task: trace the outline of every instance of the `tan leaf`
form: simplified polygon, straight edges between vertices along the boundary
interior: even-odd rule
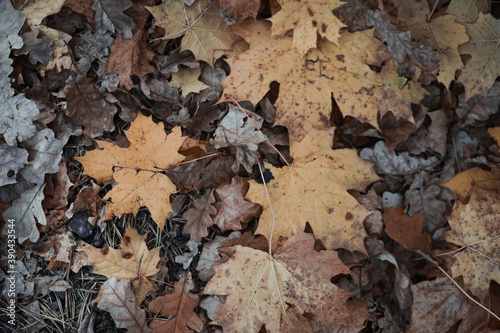
[[[127,329],[129,333],[154,333],[154,331],[150,330],[147,326],[145,311],[140,308],[132,291],[130,281],[126,280],[119,280],[114,277],[104,283],[103,288],[104,291],[101,300],[98,304],[99,309],[109,312],[114,320],[117,327]]]
[[[199,93],[200,91],[209,87],[202,82],[198,80],[201,73],[201,68],[199,67],[197,68],[180,68],[179,71],[172,73],[172,79],[168,85],[168,86],[176,88],[181,90],[182,96],[186,96],[190,93]]]
[[[495,127],[493,128],[489,128],[488,130],[488,134],[489,132],[490,136],[494,138],[497,143],[498,146],[500,147],[500,127]],[[500,148],[499,149],[500,152]]]
[[[190,234],[190,239],[200,244],[202,237],[208,236],[208,232],[207,228],[214,224],[213,219],[210,215],[215,215],[217,211],[213,204],[215,201],[213,190],[209,190],[202,196],[193,201],[193,206],[183,214],[183,218],[187,220],[184,230],[185,233]]]
[[[225,24],[223,19],[220,15],[218,6],[215,2],[207,0],[199,0],[191,6],[187,6],[182,2],[178,0],[173,0],[167,5],[163,4],[153,7],[147,7],[156,20],[156,24],[166,30],[166,35],[163,39],[171,39],[183,36],[181,50],[191,50],[195,56],[197,60],[202,60],[212,65],[216,59],[213,53],[218,50],[227,51],[231,51],[234,43],[240,39],[233,34],[230,27]]]
[[[497,225],[500,208],[499,194],[496,192],[486,191],[476,187],[473,191],[467,206],[457,201],[448,220],[452,230],[446,233],[446,240],[461,247],[459,251],[454,254],[456,260],[451,269],[454,278],[463,276],[465,284],[481,301],[488,295],[490,281],[494,280],[500,283],[500,237]]]
[[[243,228],[242,224],[248,223],[251,219],[260,215],[261,209],[259,206],[244,199],[244,197],[248,191],[250,185],[244,179],[236,176],[231,180],[231,184],[223,184],[216,189],[215,194],[217,201],[214,206],[217,208],[217,214],[214,219],[214,223],[223,231],[232,230],[239,230]]]
[[[139,235],[133,228],[128,227],[122,240],[121,249],[113,249],[106,245],[103,249],[99,249],[89,246],[83,248],[94,268],[93,273],[105,276],[109,278],[115,277],[120,280],[126,279],[131,281],[133,290],[138,302],[142,303],[149,291],[153,290],[153,286],[146,277],[156,274],[159,270],[156,267],[160,259],[159,257],[160,247],[155,248],[150,251],[147,247],[144,236]]]
[[[245,18],[250,17],[256,18],[261,4],[260,0],[250,0],[252,1],[244,0],[220,0],[220,11],[223,16],[234,19],[238,23],[244,20]]]
[[[338,45],[340,37],[340,29],[345,26],[333,13],[332,11],[344,3],[339,0],[307,0],[303,1],[297,0],[277,0],[283,8],[269,19],[272,23],[272,36],[282,36],[293,28],[293,47],[299,51],[301,56],[305,55],[310,49],[316,47],[317,38],[317,34]]]
[[[473,0],[475,1],[467,0],[452,0],[449,5],[447,9],[446,13],[456,15],[457,19],[457,22],[464,23],[473,23],[477,21],[479,13],[481,12],[486,14],[490,8],[490,4],[489,0]]]
[[[364,318],[351,317],[345,303],[350,294],[332,284],[330,280],[333,275],[341,273],[349,274],[349,269],[342,263],[334,251],[323,251],[317,252],[313,250],[315,240],[312,234],[301,233],[289,239],[272,257],[268,253],[246,247],[236,246],[235,254],[228,262],[214,267],[216,274],[205,287],[203,294],[227,296],[224,306],[213,323],[222,326],[225,332],[258,332],[264,324],[268,332],[300,331],[297,325],[304,325],[303,312],[314,313],[317,318],[328,325],[335,323],[361,327]],[[306,332],[311,330],[306,321],[306,326],[300,328]]]
[[[169,333],[173,332],[188,333],[193,331],[200,332],[203,327],[203,323],[194,310],[199,305],[199,297],[197,294],[190,292],[194,287],[190,271],[186,276],[185,272],[181,276],[179,282],[175,283],[175,289],[173,293],[155,298],[148,306],[148,310],[152,313],[156,315],[160,314],[170,318],[170,320],[158,319],[152,320],[148,328],[156,330],[157,333]]]
[[[270,165],[266,165],[270,170],[274,178],[267,185],[271,202],[274,210],[275,222],[273,237],[273,249],[284,243],[289,237],[304,230],[306,222],[310,223],[316,235],[328,249],[345,248],[351,251],[357,250],[365,252],[363,241],[365,233],[362,220],[371,213],[346,191],[350,189],[364,191],[369,184],[379,179],[374,170],[372,164],[359,158],[355,150],[346,149],[334,150],[330,148],[333,141],[333,129],[328,131],[313,131],[300,143],[292,142],[290,146],[290,155],[295,159],[290,167],[276,168]],[[262,204],[264,209],[255,234],[262,234],[269,239],[272,227],[272,217],[264,186],[252,180],[246,199]]]
[[[497,183],[500,179],[499,177],[490,172],[477,167],[475,167],[460,173],[447,182],[440,185],[451,189],[455,193],[457,197],[463,204],[467,204],[472,193],[475,187],[478,187],[484,190],[488,190],[493,191],[497,189]]]

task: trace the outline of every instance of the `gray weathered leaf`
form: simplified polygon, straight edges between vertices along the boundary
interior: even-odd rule
[[[0,65],[8,65],[12,64],[13,60],[9,58],[11,49],[20,49],[23,45],[23,40],[18,34],[25,21],[25,16],[22,12],[15,10],[10,1],[8,0],[0,0]],[[0,86],[4,86],[2,82]],[[4,103],[0,103],[1,106]]]
[[[28,239],[32,242],[36,242],[39,238],[39,233],[36,225],[37,221],[42,225],[46,225],[46,218],[41,203],[44,198],[43,191],[45,184],[40,184],[22,193],[20,198],[14,201],[11,206],[3,214],[4,221],[14,220],[14,230],[20,244],[21,243]],[[3,230],[3,234],[8,233],[8,223],[6,223]]]
[[[399,154],[393,151],[389,151],[383,141],[379,141],[375,145],[373,149],[369,148],[364,148],[360,153],[360,157],[375,164],[375,169],[379,174],[396,175],[409,175],[432,167],[440,162],[436,156],[432,156],[426,159],[426,158],[416,156],[412,156],[407,152],[403,152]]]
[[[19,148],[10,146],[6,144],[0,145],[0,187],[5,185],[12,184],[16,183],[16,175],[19,169],[28,163],[28,152],[24,149]]]
[[[123,34],[124,39],[132,38],[132,29],[134,29],[135,25],[132,19],[122,12],[132,6],[132,0],[96,0],[92,8],[96,10],[95,19],[95,25],[97,33],[103,34],[107,31],[113,32],[117,31]]]
[[[137,303],[135,296],[131,288],[131,284],[129,280],[125,279],[118,281],[115,276],[104,283],[103,288],[103,294],[101,300],[98,304],[98,308],[99,308],[110,313],[118,328],[127,328],[129,333],[155,333],[147,327],[146,316],[145,311],[141,309]]]
[[[45,174],[50,173],[55,173],[59,170],[58,165],[60,158],[61,160],[62,149],[64,145],[60,140],[55,139],[53,131],[50,129],[44,129],[36,133],[37,134],[20,145],[27,150],[29,154],[29,165],[20,170],[20,174],[28,181],[38,184],[43,183]]]
[[[24,42],[24,45],[21,49],[13,51],[15,55],[29,54],[29,61],[33,64],[39,62],[45,65],[53,58],[53,51],[51,47],[53,41],[47,38],[37,38],[39,31],[38,29],[32,31],[24,33],[21,36]]]
[[[0,134],[3,134],[5,140],[9,145],[14,146],[16,145],[16,140],[20,142],[24,141],[31,137],[35,134],[36,129],[31,120],[40,113],[35,103],[24,97],[24,94],[19,94],[14,97],[14,91],[11,87],[9,76],[13,69],[9,66],[5,65],[0,65],[0,119],[2,120],[0,123]]]
[[[266,136],[255,128],[254,124],[260,128],[264,119],[253,112],[247,111],[253,121],[248,120],[246,115],[237,107],[230,105],[228,114],[223,119],[215,132],[215,136],[213,140],[215,148],[228,147],[233,147],[235,150],[236,160],[231,169],[236,172],[241,164],[248,172],[252,172],[252,169],[259,159],[258,144],[267,140]]]

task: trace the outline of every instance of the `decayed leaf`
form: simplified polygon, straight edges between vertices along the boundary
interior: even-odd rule
[[[268,253],[246,247],[236,246],[234,255],[228,262],[215,267],[216,274],[208,283],[202,294],[228,296],[223,308],[213,323],[223,327],[225,332],[258,332],[264,324],[268,332],[283,332],[296,329],[301,325],[306,332],[311,329],[301,315],[306,312],[314,313],[315,317],[327,324],[343,324],[360,328],[364,318],[351,317],[345,303],[350,294],[329,282],[333,275],[342,273],[349,274],[349,270],[340,260],[335,251],[314,251],[313,247],[315,240],[312,234],[301,233],[289,239],[272,257]]]
[[[119,215],[126,213],[136,213],[141,206],[148,206],[154,220],[162,230],[170,208],[170,194],[176,190],[174,185],[166,175],[160,172],[165,169],[183,160],[184,156],[177,153],[184,139],[181,135],[181,131],[179,127],[173,129],[172,133],[167,136],[164,131],[162,124],[155,125],[151,119],[139,113],[137,117],[127,132],[127,137],[130,142],[130,148],[122,148],[107,142],[99,141],[99,148],[84,155],[86,156],[75,158],[84,165],[85,173],[95,178],[99,184],[113,178],[119,183],[106,195],[105,199],[111,198],[112,200],[106,212],[108,219],[112,214]]]
[[[177,71],[172,73],[172,79],[168,85],[181,90],[182,96],[186,96],[191,92],[195,93],[199,93],[200,91],[209,87],[202,82],[198,80],[201,73],[201,68],[197,67],[198,68],[182,68]]]
[[[444,86],[449,86],[450,82],[455,79],[455,71],[462,68],[463,64],[458,50],[458,46],[465,43],[469,40],[465,27],[459,23],[455,22],[456,16],[452,15],[442,15],[429,21],[430,10],[427,2],[407,1],[398,0],[394,2],[398,8],[398,18],[402,29],[411,33],[412,40],[420,44],[428,44],[432,46],[441,57],[438,79],[446,85]]]
[[[36,30],[24,33],[21,37],[23,38],[24,44],[22,48],[18,50],[14,50],[15,55],[29,54],[29,61],[33,64],[39,62],[47,66],[49,60],[53,59],[52,55],[53,51],[49,46],[54,42],[47,38],[37,38],[39,31],[37,28]]]
[[[19,148],[10,146],[6,144],[2,144],[4,145],[0,145],[0,187],[5,185],[12,184],[16,184],[16,174],[24,165],[28,163],[28,152],[24,149]]]
[[[238,23],[242,21],[248,17],[256,18],[261,4],[259,0],[250,0],[252,1],[244,0],[219,0],[220,8],[220,12],[222,16],[226,18],[227,24],[234,23]]]
[[[147,7],[156,20],[156,24],[165,29],[166,33],[165,39],[171,39],[183,36],[181,50],[191,50],[195,56],[197,60],[202,60],[212,65],[216,59],[214,57],[214,52],[218,50],[227,51],[231,51],[234,43],[240,40],[232,32],[230,27],[225,24],[223,19],[219,14],[219,9],[217,4],[208,0],[199,0],[192,6],[187,6],[178,0],[173,0],[167,5],[163,4],[153,7]]]
[[[135,27],[134,21],[122,12],[133,5],[131,0],[96,0],[92,8],[96,11],[94,24],[97,32],[102,34],[107,31],[114,32],[116,31],[123,34],[124,39],[132,38],[132,31]]]
[[[500,42],[500,20],[495,19],[491,14],[486,14],[480,13],[477,22],[470,24],[466,24],[467,33],[470,37],[470,41],[464,45],[460,46],[459,50],[461,54],[468,54],[473,57],[466,64],[458,80],[465,86],[465,97],[466,99],[477,94],[482,95],[487,95],[489,89],[491,88],[500,72],[500,52],[499,48]]]
[[[160,259],[159,255],[161,246],[150,250],[148,249],[145,240],[145,236],[142,236],[131,227],[128,227],[122,240],[121,249],[113,249],[106,245],[103,249],[87,246],[84,250],[93,266],[93,273],[106,276],[110,279],[114,277],[120,280],[126,279],[131,281],[132,285],[132,289],[139,303],[142,303],[149,291],[153,290],[153,286],[146,277],[156,274],[160,270],[156,267]]]
[[[24,23],[25,19],[25,15],[21,12],[14,9],[10,0],[0,0],[0,20],[1,24],[0,33],[0,65],[11,65],[13,61],[9,56],[12,49],[20,49],[23,45],[23,40],[18,34]],[[3,82],[3,73],[5,70],[2,66],[0,73]],[[0,87],[6,87],[11,86],[1,82]],[[1,105],[6,105],[2,102],[0,102]]]
[[[93,87],[92,79],[80,76],[77,78],[70,76],[67,81],[64,90],[65,96],[68,102],[66,114],[73,124],[85,126],[84,134],[92,138],[102,135],[106,131],[112,131],[114,127],[113,115],[117,112],[117,107],[103,98],[100,91]]]
[[[275,105],[277,110],[276,124],[287,126],[292,140],[301,140],[312,128],[325,129],[330,127],[331,99],[332,92],[344,116],[349,115],[378,128],[377,113],[392,110],[396,116],[412,120],[412,114],[409,102],[418,103],[424,95],[423,89],[402,78],[397,78],[393,72],[376,73],[369,68],[369,64],[379,64],[389,56],[384,45],[374,37],[371,30],[353,33],[342,32],[339,42],[342,47],[321,39],[317,49],[310,50],[303,60],[292,47],[293,37],[270,37],[269,23],[262,21],[256,21],[242,24],[234,28],[235,32],[245,38],[250,44],[250,50],[228,61],[232,70],[230,75],[223,81],[226,93],[239,100],[249,100],[256,103],[267,93],[273,80],[280,82],[280,96]],[[255,75],[255,68],[259,69],[259,74]],[[396,101],[391,100],[397,96]]]
[[[476,22],[480,12],[484,13],[484,14],[488,13],[490,4],[488,0],[473,0],[475,1],[467,0],[452,0],[449,5],[447,9],[446,13],[456,15],[456,21],[462,23],[472,23]]]
[[[46,186],[45,191],[45,199],[43,204],[46,209],[60,209],[68,205],[68,196],[69,188],[74,185],[69,178],[65,161],[61,159],[58,165],[58,172],[54,174],[50,177],[47,182],[48,186]]]
[[[261,209],[259,206],[244,199],[244,197],[248,191],[250,185],[244,179],[236,176],[232,179],[231,184],[223,184],[216,189],[215,194],[217,201],[214,206],[217,208],[217,214],[214,219],[214,222],[223,232],[229,230],[239,230],[243,228],[242,224],[248,223],[251,219],[260,215]]]
[[[486,324],[488,315],[485,311],[472,302],[446,277],[441,277],[431,281],[424,281],[410,287],[413,297],[413,303],[410,309],[410,325],[407,331],[409,333],[449,332],[456,323],[460,322],[458,328],[452,332],[463,333],[478,332],[478,329]]]
[[[304,229],[306,222],[310,223],[316,235],[328,249],[345,248],[351,251],[358,250],[365,253],[363,242],[365,232],[363,226],[363,220],[370,212],[360,204],[347,192],[348,188],[363,191],[369,184],[379,179],[370,163],[361,160],[355,150],[346,149],[340,150],[332,150],[333,134],[333,129],[328,131],[313,131],[300,143],[292,142],[290,146],[290,155],[295,159],[290,167],[276,168],[270,165],[266,165],[270,170],[274,178],[267,186],[275,217],[275,224],[273,238],[273,249],[284,243],[289,237],[300,232]],[[269,240],[272,226],[272,217],[266,193],[262,184],[252,181],[246,199],[261,204],[264,208],[256,234],[264,234]]]
[[[185,272],[181,275],[179,282],[175,284],[173,293],[155,298],[148,306],[148,310],[152,313],[157,315],[159,313],[170,318],[170,320],[158,319],[151,321],[149,328],[154,330],[158,333],[172,333],[170,332],[189,333],[193,331],[200,332],[204,325],[201,320],[193,310],[199,305],[199,297],[197,294],[190,292],[194,287],[190,271],[187,275]]]
[[[101,301],[97,304],[99,309],[109,312],[115,322],[117,327],[127,329],[129,333],[153,333],[154,331],[149,329],[147,326],[145,311],[140,308],[132,291],[130,281],[126,280],[119,280],[114,277],[103,284],[103,290],[104,290]]]
[[[43,191],[45,184],[40,184],[22,193],[21,197],[14,201],[11,206],[3,214],[4,221],[11,219],[15,221],[14,226],[15,234],[20,244],[21,243],[28,239],[32,242],[36,242],[39,238],[39,233],[36,224],[37,223],[44,225],[46,224],[46,218],[41,204],[44,198]],[[8,224],[6,223],[2,232],[5,236],[8,231]]]
[[[15,146],[17,141],[21,142],[27,140],[35,134],[36,127],[32,124],[32,119],[40,113],[35,103],[25,97],[24,94],[18,94],[14,96],[14,91],[11,87],[11,83],[9,77],[10,73],[13,71],[12,67],[5,65],[0,65],[0,117],[2,120],[0,123],[0,134],[2,134],[6,142],[11,146]]]
[[[384,211],[383,218],[386,227],[385,229],[386,233],[394,240],[408,249],[413,250],[420,250],[425,253],[430,253],[431,238],[429,234],[423,232],[424,217],[420,214],[413,214],[411,217],[405,214],[402,207],[397,209],[389,208]]]
[[[147,33],[144,26],[148,19],[150,14],[141,4],[134,4],[130,11],[133,19],[137,26],[132,32],[131,38],[126,38],[119,35],[111,47],[111,53],[107,68],[107,72],[112,73],[117,73],[121,84],[128,90],[134,86],[130,75],[136,75],[141,79],[145,74],[156,71],[151,64],[154,54],[147,41]]]
[[[496,127],[494,128],[490,128],[488,129],[488,133],[494,138],[499,146],[500,146],[500,127]]]
[[[208,282],[215,273],[213,266],[218,265],[229,260],[229,256],[223,252],[219,253],[219,249],[231,240],[240,238],[242,234],[238,231],[234,231],[227,237],[217,236],[209,242],[203,245],[203,249],[198,262],[196,269],[199,273],[198,277],[203,281]]]
[[[183,218],[187,220],[184,230],[185,233],[190,234],[190,239],[200,244],[202,237],[208,236],[208,232],[207,228],[214,224],[212,215],[216,215],[217,211],[213,204],[215,201],[213,190],[209,190],[202,196],[193,201],[193,206],[183,214]]]
[[[340,29],[345,26],[333,13],[332,11],[344,3],[339,0],[308,0],[304,1],[296,0],[278,0],[283,9],[269,19],[272,23],[272,36],[282,36],[293,28],[293,47],[299,50],[301,56],[305,55],[310,49],[316,47],[317,38],[317,34],[338,45],[340,37]]]
[[[486,191],[477,187],[473,190],[468,204],[464,205],[460,202],[456,203],[448,220],[452,229],[445,236],[447,241],[463,248],[454,255],[456,260],[451,269],[454,278],[463,276],[465,284],[481,301],[487,296],[491,279],[500,283],[500,238],[497,224],[500,211],[500,200],[497,192]]]
[[[451,189],[455,193],[457,197],[463,204],[467,203],[475,187],[490,191],[495,191],[497,188],[497,183],[500,179],[499,177],[488,171],[475,167],[460,173],[447,182],[440,185]]]

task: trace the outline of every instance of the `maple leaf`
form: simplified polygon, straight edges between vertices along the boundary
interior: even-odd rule
[[[332,11],[344,3],[339,0],[308,0],[304,1],[296,0],[278,0],[283,8],[269,19],[272,23],[272,36],[282,36],[293,28],[293,47],[299,50],[301,56],[303,56],[312,48],[316,48],[317,36],[318,32],[321,37],[326,37],[329,41],[338,45],[340,37],[339,30],[345,26],[333,13]]]
[[[273,249],[285,242],[289,237],[300,232],[304,229],[306,222],[310,223],[316,235],[328,249],[343,248],[365,252],[363,243],[364,233],[363,221],[370,212],[360,204],[346,190],[351,189],[362,191],[371,183],[379,179],[373,169],[372,164],[360,159],[355,150],[345,149],[333,151],[330,147],[333,141],[333,129],[328,131],[313,131],[300,143],[292,142],[290,146],[290,154],[295,161],[289,167],[277,168],[267,164],[274,178],[268,184],[269,196],[274,211],[275,223],[273,238]],[[266,193],[262,184],[251,180],[249,191],[245,198],[262,205],[264,210],[255,233],[270,237],[273,221]]]
[[[452,0],[447,8],[446,13],[456,15],[457,22],[462,23],[472,23],[476,22],[480,12],[487,14],[490,8],[490,4],[488,0]]]
[[[218,50],[227,51],[231,51],[233,44],[239,40],[232,32],[230,27],[225,24],[223,19],[219,14],[219,8],[215,2],[207,0],[200,0],[191,6],[187,6],[178,0],[173,0],[167,5],[161,5],[153,7],[146,7],[154,17],[157,25],[165,29],[167,34],[163,39],[171,39],[183,36],[181,46],[181,50],[191,50],[197,59],[204,61],[211,65],[215,62],[214,52]]]
[[[500,54],[499,50],[500,40],[500,20],[495,19],[491,14],[486,14],[480,13],[477,22],[465,25],[470,38],[469,42],[459,47],[460,54],[468,54],[473,57],[466,63],[458,80],[465,86],[465,97],[466,99],[477,94],[482,95],[487,95],[488,91],[493,85],[497,77],[500,73]]]
[[[440,185],[448,188],[452,190],[463,204],[467,203],[475,187],[478,187],[484,190],[493,191],[497,189],[497,183],[500,179],[499,177],[491,172],[475,167],[460,173],[447,182]]]
[[[448,242],[461,246],[460,251],[454,254],[456,260],[451,269],[454,278],[463,276],[465,284],[472,292],[482,300],[487,296],[491,279],[500,282],[500,243],[500,237],[496,226],[500,207],[500,202],[498,198],[498,193],[483,190],[476,187],[472,193],[468,204],[464,205],[460,202],[456,203],[451,214],[448,219],[452,230],[446,233],[445,237]]]
[[[385,47],[381,42],[374,38],[371,30],[353,33],[341,32],[340,47],[328,41],[320,40],[317,49],[311,49],[303,59],[292,47],[292,37],[270,37],[269,23],[264,21],[256,21],[249,23],[244,23],[234,28],[235,32],[245,38],[250,43],[250,50],[236,57],[227,60],[231,67],[231,74],[223,82],[225,93],[239,100],[249,100],[256,103],[267,93],[272,82],[277,80],[280,84],[280,96],[275,105],[277,111],[275,124],[287,126],[291,139],[299,141],[312,129],[325,129],[330,127],[331,99],[332,92],[344,116],[352,116],[363,122],[368,122],[378,129],[377,114],[392,110],[399,117],[412,120],[412,113],[408,100],[417,104],[426,93],[422,88],[402,78],[395,79],[393,72],[385,71],[379,75],[369,68],[368,64],[379,64],[389,57]],[[390,100],[396,96],[401,96],[395,101]],[[255,69],[259,69],[259,74],[255,76]],[[226,96],[222,101],[229,101]]]
[[[428,4],[423,2],[394,0],[394,2],[398,9],[398,18],[402,29],[410,32],[413,37],[412,40],[420,44],[429,44],[437,51],[441,59],[439,69],[439,80],[448,86],[452,80],[455,80],[455,71],[463,66],[461,58],[458,49],[459,45],[466,43],[469,39],[464,26],[454,21],[457,17],[453,15],[442,15],[429,20],[430,10]]]
[[[190,239],[194,240],[195,242],[200,243],[202,237],[208,236],[208,232],[207,228],[213,225],[213,218],[209,215],[215,215],[217,211],[213,204],[215,201],[213,190],[208,191],[202,196],[193,201],[193,207],[187,210],[183,215],[187,222],[184,228],[184,232],[190,235]]]
[[[213,323],[222,326],[226,332],[258,332],[263,324],[269,332],[280,332],[296,330],[300,327],[306,331],[310,331],[310,326],[301,315],[306,312],[315,314],[317,318],[327,324],[335,323],[358,327],[362,326],[362,318],[351,317],[345,303],[350,294],[330,282],[332,276],[342,273],[349,274],[349,270],[338,257],[337,253],[329,250],[317,252],[313,250],[315,239],[312,234],[301,233],[289,239],[272,257],[265,252],[246,247],[236,246],[234,256],[227,262],[214,267],[215,274],[205,287],[203,294],[227,296],[224,306]]]
[[[149,291],[153,290],[153,286],[146,277],[156,274],[160,270],[156,267],[160,259],[159,255],[161,247],[157,247],[149,251],[145,241],[146,237],[141,235],[131,227],[128,227],[122,240],[121,245],[121,249],[114,249],[106,245],[103,249],[87,246],[84,249],[93,267],[93,273],[106,276],[110,279],[114,277],[120,280],[125,279],[130,280],[132,285],[132,289],[137,299],[138,303],[142,303]]]
[[[203,327],[203,323],[194,310],[199,305],[199,296],[191,291],[194,287],[190,272],[183,272],[179,281],[174,286],[174,292],[166,295],[155,298],[148,306],[148,310],[152,313],[156,314],[160,313],[164,316],[171,318],[170,320],[156,319],[151,321],[149,328],[156,330],[157,333],[181,332],[186,333],[192,332],[191,329],[199,333]]]
[[[127,137],[130,142],[130,148],[122,148],[107,142],[99,141],[99,148],[87,153],[84,157],[74,158],[83,164],[85,173],[95,178],[100,183],[114,178],[119,183],[103,199],[112,199],[106,211],[106,218],[125,213],[136,213],[141,206],[149,206],[153,219],[162,231],[168,213],[171,209],[169,195],[177,189],[170,179],[161,171],[183,160],[184,156],[177,153],[184,139],[181,135],[181,131],[179,127],[173,129],[171,134],[167,136],[164,131],[162,124],[155,125],[149,118],[139,113],[136,119],[132,124],[127,132]]]
[[[99,309],[109,312],[114,320],[118,328],[126,328],[129,333],[152,333],[155,332],[147,327],[146,316],[145,311],[140,308],[132,291],[130,281],[126,280],[118,280],[114,277],[104,283],[102,299],[98,304]]]
[[[168,85],[168,86],[176,88],[181,90],[183,98],[185,97],[190,93],[199,93],[200,91],[210,87],[205,84],[198,79],[201,74],[201,67],[195,68],[182,68],[176,72],[172,72],[172,79]]]

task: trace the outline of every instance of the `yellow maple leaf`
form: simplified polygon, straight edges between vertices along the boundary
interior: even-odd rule
[[[413,40],[418,43],[431,45],[439,54],[441,59],[439,69],[439,80],[447,86],[455,79],[455,71],[463,67],[461,58],[458,49],[459,45],[466,43],[469,39],[464,26],[456,22],[456,16],[452,15],[443,15],[428,20],[430,13],[428,2],[424,2],[396,0],[394,2],[398,9],[398,17],[401,29],[410,32]]]
[[[478,187],[482,189],[492,191],[497,189],[497,182],[500,180],[499,177],[490,172],[477,167],[475,167],[455,175],[452,179],[440,185],[451,189],[455,193],[457,197],[463,204],[467,203],[475,187]]]
[[[190,92],[198,93],[202,90],[210,87],[198,80],[201,73],[201,68],[199,67],[197,68],[182,68],[177,72],[172,72],[172,79],[169,83],[168,86],[176,88],[182,90],[182,96],[187,96]]]
[[[469,42],[459,47],[460,54],[468,54],[472,56],[465,66],[458,80],[465,86],[465,98],[467,99],[477,94],[486,96],[490,88],[491,88],[500,72],[500,52],[499,48],[500,44],[500,20],[495,19],[491,14],[486,14],[480,13],[477,22],[470,24],[466,24],[467,32],[470,38]]]
[[[277,168],[267,165],[274,177],[267,185],[275,219],[275,225],[273,235],[273,250],[283,243],[292,235],[300,233],[304,229],[306,222],[310,223],[316,235],[328,249],[343,248],[365,252],[363,241],[365,233],[363,225],[363,221],[370,212],[360,204],[348,193],[347,189],[365,190],[366,186],[379,179],[373,168],[372,164],[359,158],[355,150],[348,149],[332,150],[333,130],[313,131],[300,143],[292,142],[290,146],[290,153],[294,160],[290,167]],[[263,211],[256,234],[262,234],[269,239],[271,234],[273,219],[264,186],[252,180],[246,199],[263,205]]]
[[[500,283],[500,237],[497,225],[500,212],[500,202],[498,192],[486,191],[476,187],[472,193],[468,204],[464,205],[460,202],[456,203],[448,220],[452,229],[445,236],[447,241],[461,247],[459,251],[454,254],[456,260],[451,269],[454,278],[463,276],[465,284],[472,292],[482,300],[489,294],[490,281],[494,280]]]
[[[315,240],[312,234],[300,233],[289,240],[271,257],[268,253],[247,247],[235,246],[235,253],[229,261],[214,267],[215,273],[204,289],[203,294],[223,295],[227,296],[224,306],[213,323],[222,326],[225,332],[258,332],[264,324],[268,332],[307,332],[311,330],[308,321],[301,315],[306,312],[312,313],[327,326],[334,324],[343,324],[348,326],[361,328],[363,321],[362,316],[351,316],[346,306],[346,301],[350,294],[331,283],[331,277],[341,273],[350,274],[349,270],[338,257],[337,253],[329,250],[317,252],[313,250]]]
[[[151,13],[155,19],[157,25],[165,29],[166,33],[164,39],[171,39],[183,36],[181,46],[181,50],[191,50],[195,56],[195,59],[204,61],[211,65],[215,62],[214,52],[218,50],[227,51],[232,51],[233,46],[239,39],[225,23],[219,12],[218,6],[214,1],[204,0],[198,0],[191,7],[178,0],[172,0],[168,5],[162,4],[158,6],[150,7],[146,7]]]
[[[303,59],[292,47],[293,40],[290,36],[270,37],[269,23],[264,20],[241,24],[233,29],[250,43],[250,49],[237,57],[228,60],[232,70],[230,75],[223,82],[227,94],[239,100],[249,100],[255,103],[264,97],[273,81],[280,82],[280,96],[275,105],[277,110],[276,124],[287,126],[292,140],[300,141],[312,129],[326,129],[330,127],[329,121],[331,110],[331,96],[332,92],[344,116],[350,115],[362,121],[367,122],[378,128],[377,113],[385,114],[390,108],[398,117],[413,120],[410,102],[418,103],[425,94],[423,89],[416,84],[400,85],[400,79],[396,80],[398,84],[394,84],[394,78],[386,71],[377,74],[369,68],[368,64],[380,64],[389,57],[385,46],[373,36],[373,30],[352,33],[342,32],[339,41],[341,47],[325,40],[320,40],[317,49],[311,49]],[[397,104],[387,99],[389,94],[393,98],[398,95]],[[229,100],[226,96],[223,101]]]
[[[316,47],[317,38],[317,34],[328,39],[330,41],[337,44],[340,37],[339,30],[345,26],[333,13],[333,10],[344,3],[339,0],[308,0],[304,1],[296,0],[278,0],[283,9],[269,19],[273,23],[272,30],[272,36],[282,36],[293,28],[293,47],[299,50],[301,56],[305,55],[310,49]]]
[[[131,280],[132,288],[139,304],[144,300],[148,292],[154,289],[147,277],[155,274],[160,270],[156,267],[160,259],[159,255],[161,247],[157,247],[151,250],[148,249],[145,240],[145,236],[141,236],[133,228],[129,226],[126,231],[121,243],[121,249],[113,249],[106,245],[103,249],[87,246],[84,249],[93,267],[93,273],[105,276],[109,278],[116,277],[118,280],[125,279]]]
[[[182,161],[185,157],[177,152],[185,138],[181,136],[181,127],[174,128],[171,134],[167,136],[164,131],[162,124],[155,125],[151,119],[139,113],[136,119],[132,124],[127,132],[127,137],[130,142],[130,148],[123,148],[104,141],[98,141],[99,148],[89,152],[85,156],[74,158],[84,165],[84,173],[93,177],[100,183],[114,178],[119,183],[106,195],[105,199],[111,198],[112,202],[108,204],[105,217],[110,218],[113,214],[118,216],[125,213],[136,213],[141,206],[148,206],[153,219],[162,230],[168,213],[171,209],[169,195],[177,189],[172,182],[162,171],[173,165]]]

